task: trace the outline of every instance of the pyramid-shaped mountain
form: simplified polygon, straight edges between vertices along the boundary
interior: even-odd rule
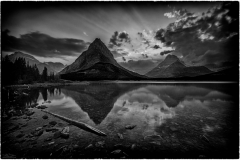
[[[187,77],[191,77],[207,74],[212,72],[207,68],[203,66],[192,66],[188,67],[183,64],[183,62],[181,62],[177,56],[173,55],[168,55],[165,59],[164,61],[163,61],[156,67],[147,73],[146,76],[152,77],[155,78],[170,78]]]
[[[134,80],[143,79],[146,77],[133,72],[128,70],[119,65],[115,59],[110,51],[100,39],[96,38],[90,45],[87,50],[82,53],[75,61],[75,62],[63,69],[59,74],[62,79],[71,80]]]

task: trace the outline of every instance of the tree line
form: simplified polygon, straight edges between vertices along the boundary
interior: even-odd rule
[[[30,84],[34,82],[40,82],[51,81],[56,79],[56,75],[55,77],[54,73],[50,73],[50,75],[48,75],[48,72],[46,67],[44,67],[44,69],[42,73],[40,73],[38,69],[36,64],[32,65],[28,65],[30,64],[23,58],[22,57],[16,58],[14,62],[10,61],[9,57],[8,56],[4,56],[6,57],[2,58],[2,65],[3,67],[1,73],[2,71],[2,78],[3,76],[2,83],[3,85],[22,84]]]

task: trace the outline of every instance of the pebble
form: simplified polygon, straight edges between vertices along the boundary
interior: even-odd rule
[[[137,144],[132,144],[131,146],[131,150],[135,150],[137,146],[135,145]]]
[[[51,145],[55,143],[56,142],[52,142],[48,143],[48,145]]]
[[[117,134],[120,139],[124,139],[122,134],[118,133]]]
[[[48,119],[48,117],[49,116],[45,115],[41,117],[44,119]]]
[[[119,148],[118,150],[116,150],[110,153],[113,154],[118,154],[122,152]]]
[[[60,131],[56,128],[46,128],[46,130],[44,131],[48,132],[52,131],[53,132]]]
[[[36,112],[30,111],[29,111],[25,114],[28,116],[30,116],[34,114]]]
[[[104,141],[100,141],[95,144],[96,147],[101,147],[102,149],[105,143]]]
[[[37,129],[36,127],[36,131],[38,131],[42,129],[42,127],[38,127]]]
[[[84,149],[89,149],[94,147],[92,146],[94,145],[90,144]]]
[[[42,129],[37,131],[36,131],[32,133],[34,136],[39,136],[43,134],[43,130]]]
[[[112,156],[117,157],[115,156],[120,157],[121,156],[122,158],[123,154],[122,150],[118,149],[111,152],[111,154]]]
[[[126,124],[125,129],[132,129],[136,127],[136,125],[127,125]]]
[[[58,123],[56,121],[53,121],[49,122],[49,124],[54,126]]]
[[[69,138],[69,131],[70,131],[69,127],[64,127],[62,131],[61,132],[61,137],[64,138]]]

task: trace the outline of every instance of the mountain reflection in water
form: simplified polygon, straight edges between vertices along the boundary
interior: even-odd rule
[[[208,85],[174,84],[130,84],[108,83],[94,83],[90,85],[66,86],[60,89],[60,88],[41,89],[38,101],[40,103],[47,100],[51,100],[48,110],[51,112],[96,126],[100,125],[109,130],[114,130],[128,124],[134,124],[138,126],[136,129],[139,134],[156,134],[162,124],[166,123],[169,119],[178,120],[178,122],[186,123],[188,117],[192,121],[197,117],[203,118],[212,117],[208,119],[218,119],[219,124],[223,120],[225,120],[223,115],[227,116],[227,112],[232,105],[232,97],[228,94],[217,87],[214,89],[209,88]]]

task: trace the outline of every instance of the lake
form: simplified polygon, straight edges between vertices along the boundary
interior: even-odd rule
[[[6,91],[6,100],[4,104],[6,109],[2,106],[3,115],[2,130],[2,155],[10,156],[15,156],[18,158],[233,158],[238,156],[238,109],[238,93],[232,91],[236,91],[236,84],[232,83],[92,83],[90,84],[74,85],[58,87],[42,88],[33,89],[22,91],[25,95],[14,98],[16,91],[12,90]],[[70,124],[42,111],[36,107],[35,103],[46,106],[46,111],[66,117],[73,120],[85,123],[105,133],[107,136],[103,137],[87,131]],[[51,121],[56,121],[57,123],[54,127],[58,129],[68,126],[70,127],[69,138],[54,137],[54,131],[50,132],[45,131]],[[39,127],[44,132],[37,136],[30,136]],[[25,114],[30,110],[32,115]],[[41,118],[47,114],[47,119]],[[15,109],[12,108],[14,103]]]

